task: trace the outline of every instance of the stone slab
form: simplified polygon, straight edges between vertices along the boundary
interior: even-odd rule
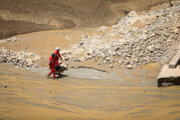
[[[158,77],[158,85],[159,87],[163,86],[163,83],[171,83],[167,85],[170,85],[168,86],[173,85],[180,85],[180,66],[179,65],[175,68],[169,68],[169,65],[167,64],[165,64],[161,70],[161,71]]]
[[[180,66],[179,65],[174,69],[167,67],[170,65],[166,64],[165,64],[161,70],[160,75],[159,73],[158,79],[161,78],[175,77],[180,77]]]
[[[176,68],[176,67],[178,64],[180,60],[180,54],[176,54],[178,55],[175,55],[172,59],[169,64],[169,68]]]

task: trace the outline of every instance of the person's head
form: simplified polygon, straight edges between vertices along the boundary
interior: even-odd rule
[[[58,47],[55,48],[57,49],[55,50],[60,51],[60,48]]]
[[[52,58],[54,59],[56,55],[53,53],[52,54]]]

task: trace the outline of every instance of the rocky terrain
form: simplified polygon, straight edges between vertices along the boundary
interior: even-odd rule
[[[154,62],[158,62],[162,64],[168,61],[177,51],[177,45],[179,44],[180,38],[178,31],[178,29],[180,26],[180,2],[175,2],[172,7],[167,7],[170,5],[166,3],[161,5],[166,8],[154,11],[149,10],[148,12],[144,12],[138,13],[132,10],[125,18],[121,18],[119,22],[111,27],[107,27],[103,26],[98,29],[99,35],[94,35],[82,34],[80,43],[71,48],[72,49],[62,51],[62,55],[64,56],[65,60],[70,60],[77,61],[81,62],[90,59],[94,59],[95,62],[99,62],[99,64],[109,64],[110,62],[110,67],[113,67],[114,62],[120,65],[118,66],[124,65],[130,69],[150,63]],[[137,25],[139,21],[139,25]]]
[[[1,48],[0,51],[0,63],[9,63],[15,65],[19,67],[24,67],[22,68],[28,69],[36,67],[36,64],[32,61],[39,59],[40,59],[40,57],[36,55],[35,55],[32,53],[28,53],[23,51],[19,52],[16,52],[8,50]]]
[[[0,39],[0,43],[10,41],[8,42],[13,41],[17,41],[17,39],[14,35],[13,37],[2,39]]]
[[[10,63],[27,68],[35,67],[34,58],[32,57],[39,58],[41,57],[40,62],[39,60],[40,65],[47,66],[48,60],[50,53],[50,49],[53,49],[60,44],[62,46],[69,46],[62,48],[66,48],[60,52],[67,63],[74,62],[69,64],[83,62],[89,60],[93,60],[96,64],[100,66],[107,65],[112,68],[115,66],[119,66],[120,67],[124,66],[130,69],[145,65],[149,63],[157,62],[163,64],[169,61],[173,55],[175,55],[177,51],[177,47],[180,39],[179,35],[178,30],[180,26],[180,3],[178,0],[177,2],[173,2],[173,6],[170,8],[168,3],[161,4],[157,10],[142,11],[138,12],[134,11],[129,12],[127,16],[120,19],[118,23],[112,26],[102,26],[98,28],[92,28],[85,32],[85,30],[80,30],[76,32],[65,33],[65,31],[60,34],[53,32],[47,32],[36,34],[33,37],[32,34],[27,35],[32,39],[24,37],[15,36],[10,38],[2,39],[0,40],[1,44],[1,47],[5,47],[5,49],[1,49],[1,62],[6,62]],[[39,37],[45,34],[51,34],[50,38],[44,38]],[[52,41],[52,36],[56,36],[54,35],[58,36]],[[25,57],[19,58],[20,53]],[[35,54],[27,55],[30,52],[36,53]],[[22,52],[14,52],[12,51],[24,51]],[[68,44],[73,43],[72,46]],[[75,42],[74,39],[78,39]],[[47,41],[45,43],[44,39]]]

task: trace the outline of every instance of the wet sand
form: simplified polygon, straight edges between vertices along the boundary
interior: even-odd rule
[[[148,73],[144,73],[143,76],[137,73],[136,74],[133,79],[123,78],[123,80],[107,80],[79,79],[71,78],[67,77],[56,80],[46,79],[44,74],[35,72],[28,71],[23,69],[14,67],[15,66],[4,64],[0,64],[0,119],[6,120],[19,119],[55,119],[76,120],[74,119],[83,120],[107,120],[111,119],[115,120],[124,119],[124,120],[129,119],[141,120],[146,119],[159,119],[163,120],[170,119],[180,119],[180,87],[178,86],[159,88],[155,86],[156,82],[154,80],[155,76],[151,76],[151,72],[155,70],[155,68],[149,67],[147,66]],[[122,73],[121,77],[125,74],[133,75],[133,71],[126,73]],[[143,77],[144,76],[148,79],[138,79],[138,75]],[[1,87],[6,84],[8,87],[6,88]],[[145,75],[149,74],[149,78]],[[140,69],[141,72],[145,70]]]

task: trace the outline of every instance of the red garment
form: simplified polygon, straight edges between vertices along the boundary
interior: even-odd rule
[[[62,58],[58,50],[57,50],[53,53],[56,55],[55,60],[55,66],[59,66],[60,65],[59,60],[59,58],[63,59]]]
[[[60,66],[60,62],[59,64],[58,60],[55,60],[55,66]]]
[[[54,69],[55,67],[55,58],[54,60],[52,56],[48,59],[50,60],[49,65],[51,69]]]
[[[62,58],[58,50],[57,49],[54,53],[57,57],[54,59],[59,60],[59,58],[63,59]]]
[[[57,60],[53,59],[52,55],[49,59],[50,60],[49,65],[49,66],[51,70],[48,75],[49,77],[53,72],[53,78],[55,79],[56,78],[55,73],[55,61]]]
[[[50,69],[52,70],[48,73],[48,77],[49,76],[53,73],[53,78],[56,79],[55,73],[55,69]]]

